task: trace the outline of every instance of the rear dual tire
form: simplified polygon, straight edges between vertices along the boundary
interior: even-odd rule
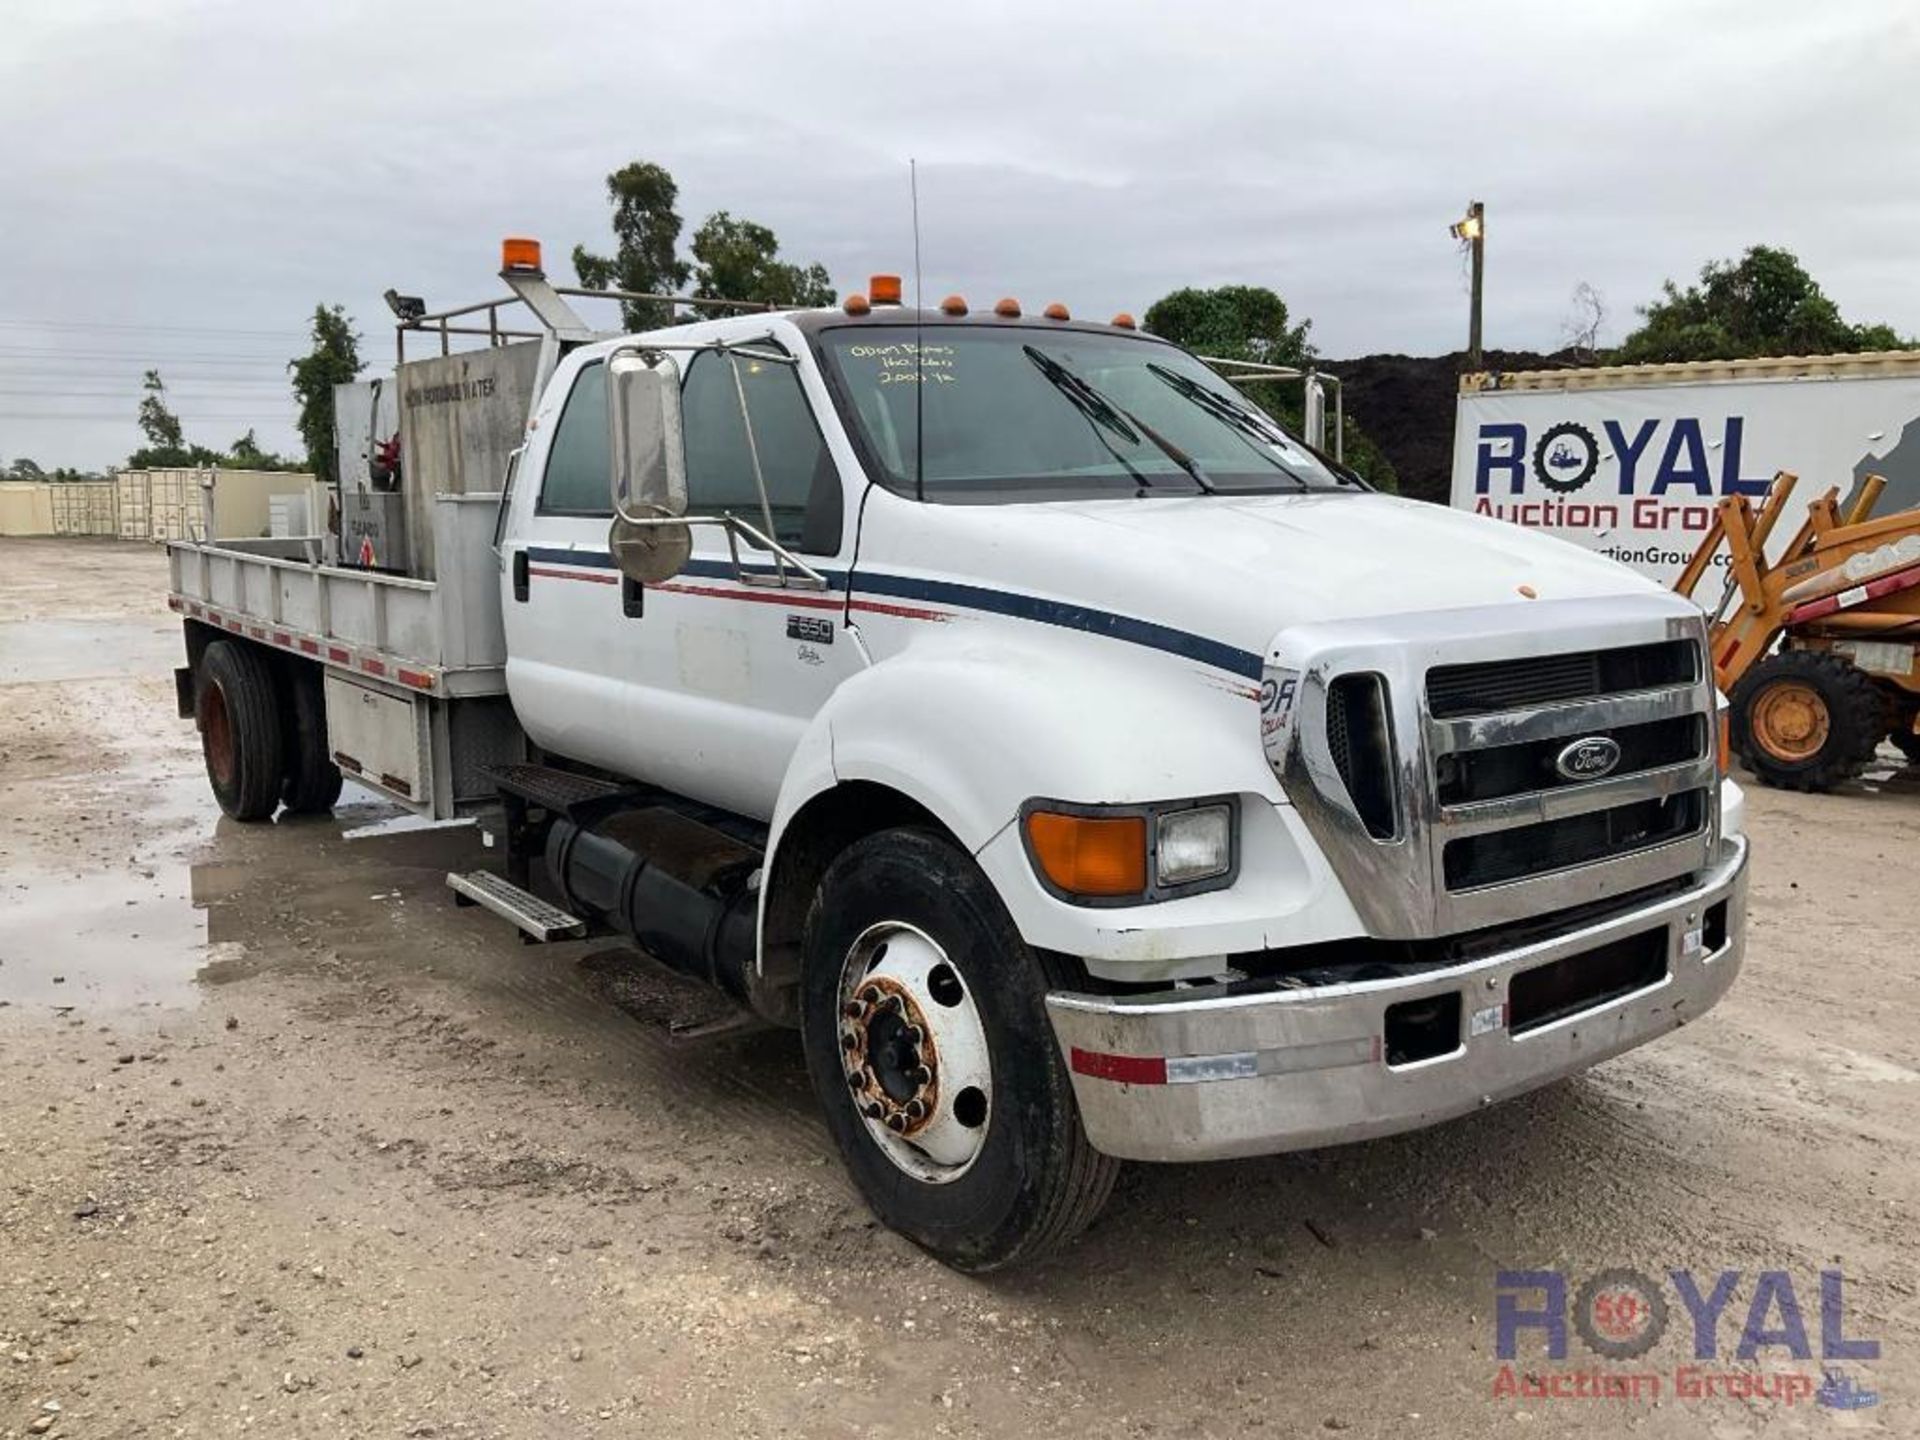
[[[195,688],[195,716],[210,784],[222,811],[239,821],[268,819],[279,806],[284,780],[284,746],[276,677],[265,653],[243,643],[221,640],[209,644],[199,663]]]
[[[239,821],[268,820],[283,803],[292,813],[319,813],[332,809],[344,782],[328,751],[322,682],[317,667],[303,663],[278,667],[272,654],[254,645],[222,639],[208,645],[196,670],[195,715],[210,785],[224,813]]]
[[[806,929],[801,1015],[806,1061],[834,1139],[857,1187],[880,1220],[957,1270],[983,1272],[1030,1260],[1067,1242],[1094,1219],[1111,1191],[1119,1163],[1093,1150],[1080,1123],[1071,1083],[1044,1007],[1048,987],[1066,981],[1058,960],[1027,948],[991,886],[969,856],[933,830],[902,827],[857,841],[830,866],[815,896]]]

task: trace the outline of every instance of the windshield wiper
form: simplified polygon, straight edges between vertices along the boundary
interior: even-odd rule
[[[1123,455],[1106,433],[1109,428],[1135,446],[1141,443],[1141,437],[1127,423],[1118,410],[1078,377],[1030,346],[1024,346],[1025,353],[1086,421],[1100,443],[1144,492],[1153,482]]]
[[[1143,435],[1207,494],[1219,493],[1195,459],[1128,410],[1118,405],[1060,362],[1029,345],[1022,348],[1030,360],[1090,420],[1108,424],[1132,443],[1138,444]],[[1115,451],[1115,456],[1143,485],[1152,483]]]
[[[1258,411],[1211,390],[1188,377],[1151,362],[1147,370],[1184,398],[1239,433],[1243,439],[1258,440],[1267,448],[1263,450],[1251,446],[1265,460],[1305,490],[1316,488],[1306,478],[1269,452],[1279,446],[1293,443],[1283,430]]]

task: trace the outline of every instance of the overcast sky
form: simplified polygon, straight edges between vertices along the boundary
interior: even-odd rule
[[[99,467],[135,448],[139,372],[160,365],[192,439],[221,447],[252,425],[269,448],[296,450],[284,369],[316,301],[346,304],[376,365],[390,363],[392,334],[379,294],[391,284],[443,305],[493,294],[500,235],[540,236],[556,273],[575,241],[606,244],[605,174],[634,157],[664,163],[679,181],[686,234],[717,207],[770,224],[790,259],[823,261],[844,293],[874,270],[911,271],[907,156],[919,157],[925,289],[987,302],[1005,293],[1102,317],[1185,284],[1258,283],[1278,289],[1328,356],[1459,349],[1466,331],[1465,273],[1445,228],[1474,197],[1488,203],[1488,345],[1554,348],[1578,281],[1605,294],[1616,340],[1660,282],[1762,241],[1796,250],[1848,316],[1919,333],[1920,6],[1910,0],[1540,3],[1023,3],[446,3],[250,0],[0,0],[0,457]]]

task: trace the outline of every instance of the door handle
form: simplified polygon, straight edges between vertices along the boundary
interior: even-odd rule
[[[512,559],[512,578],[513,598],[518,602],[526,602],[529,597],[529,567],[528,552],[523,548],[514,552]]]
[[[644,588],[638,581],[623,575],[621,582],[621,602],[623,615],[628,618],[641,618],[644,613]]]

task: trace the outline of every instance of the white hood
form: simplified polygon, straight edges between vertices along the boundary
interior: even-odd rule
[[[856,573],[902,567],[919,574],[1032,594],[1176,627],[1258,652],[1278,630],[1303,623],[1417,611],[1656,593],[1660,587],[1612,560],[1509,524],[1424,502],[1373,494],[1317,493],[1249,496],[1194,496],[991,505],[919,505],[876,494],[869,506]]]

